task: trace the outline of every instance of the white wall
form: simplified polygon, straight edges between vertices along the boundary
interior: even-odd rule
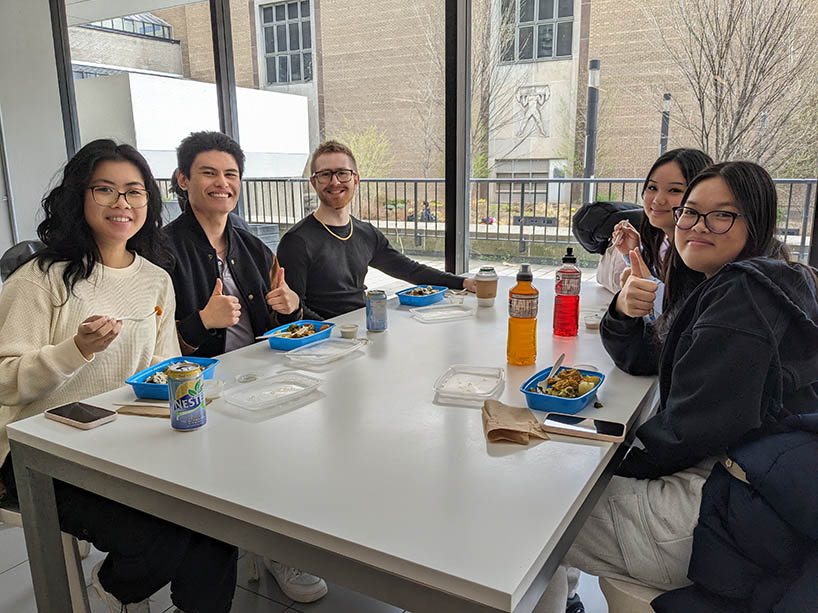
[[[135,146],[148,160],[156,177],[169,178],[176,165],[175,150],[181,140],[195,130],[219,130],[218,113],[215,85],[196,81],[130,73],[77,81],[78,106],[83,142],[101,137],[112,137]],[[251,89],[239,88],[237,92],[239,117],[240,141],[247,158],[245,173],[246,178],[300,176],[310,152],[307,97]]]
[[[80,79],[74,81],[81,140],[82,146],[98,138],[110,138],[120,142],[134,144],[136,141],[130,93],[129,78],[127,72],[102,78]]]
[[[5,127],[5,141],[18,226],[21,240],[36,237],[36,227],[39,204],[52,179],[67,160],[57,81],[48,0],[9,1],[3,0],[0,4],[0,103]]]

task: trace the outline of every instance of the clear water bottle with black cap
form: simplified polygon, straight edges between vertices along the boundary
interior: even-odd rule
[[[577,335],[579,318],[579,296],[581,284],[581,272],[576,265],[577,260],[572,247],[567,247],[566,254],[562,257],[563,266],[556,272],[555,295],[553,326],[555,335],[568,337]]]

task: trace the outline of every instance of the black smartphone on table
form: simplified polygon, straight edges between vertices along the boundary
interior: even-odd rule
[[[624,424],[611,421],[580,416],[555,413],[546,413],[542,426],[545,431],[563,435],[612,442],[623,442],[626,428]]]
[[[79,402],[73,402],[61,406],[49,409],[44,412],[46,418],[52,419],[81,429],[90,429],[111,421],[116,418],[117,412]]]

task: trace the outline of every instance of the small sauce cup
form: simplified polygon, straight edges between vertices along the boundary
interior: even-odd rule
[[[352,339],[357,338],[358,324],[343,324],[339,326],[339,327],[342,338]]]

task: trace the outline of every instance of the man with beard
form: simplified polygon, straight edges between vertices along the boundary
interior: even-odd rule
[[[475,291],[475,281],[440,271],[408,258],[392,247],[384,234],[373,225],[350,216],[350,206],[360,179],[354,155],[348,147],[336,141],[327,141],[319,146],[312,156],[310,181],[320,200],[319,209],[295,225],[282,237],[277,253],[279,263],[286,269],[288,286],[299,296],[304,318],[320,320],[333,317],[365,306],[364,281],[369,265],[390,275],[418,285],[436,285]]]

